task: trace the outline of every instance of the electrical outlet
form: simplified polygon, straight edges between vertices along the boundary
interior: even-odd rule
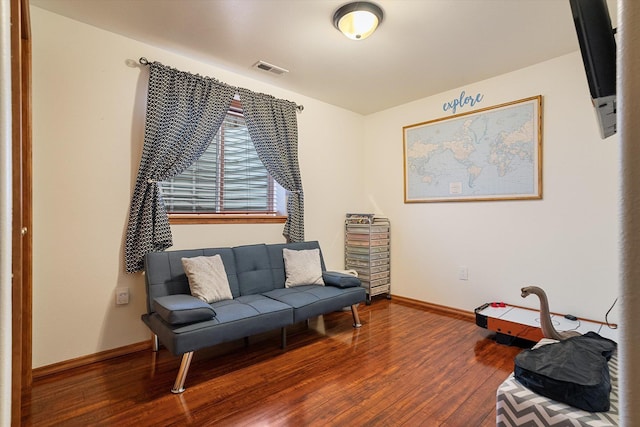
[[[458,279],[461,280],[468,280],[468,268],[465,266],[459,266],[458,269]]]
[[[116,288],[116,304],[119,305],[125,305],[129,303],[129,288],[127,287]]]

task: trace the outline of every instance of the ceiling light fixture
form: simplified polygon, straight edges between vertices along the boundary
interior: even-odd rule
[[[383,20],[383,12],[381,8],[375,4],[370,2],[362,2],[358,1],[349,3],[342,6],[336,11],[333,17],[334,26],[347,37],[354,40],[363,40],[373,33]]]

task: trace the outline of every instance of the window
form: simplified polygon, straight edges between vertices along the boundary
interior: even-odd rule
[[[201,219],[205,217],[232,217],[236,219],[240,216],[279,216],[284,210],[284,191],[271,177],[260,160],[251,139],[238,101],[234,100],[216,136],[202,156],[181,174],[170,180],[161,183],[162,195],[171,220],[182,218]]]

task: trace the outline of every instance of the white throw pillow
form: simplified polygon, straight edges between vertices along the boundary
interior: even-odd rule
[[[219,254],[212,256],[201,256],[181,259],[183,267],[188,279],[191,292],[192,295],[208,303],[224,300],[233,299],[224,265]]]
[[[325,285],[322,276],[322,269],[320,259],[320,254],[319,249],[303,250],[292,250],[283,248],[283,255],[286,275],[285,288],[293,287],[303,285]]]

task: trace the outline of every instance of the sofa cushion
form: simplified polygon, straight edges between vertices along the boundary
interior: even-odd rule
[[[233,298],[222,259],[219,254],[212,256],[201,256],[189,258],[182,258],[183,267],[188,279],[190,289],[192,295],[206,302],[210,303]]]
[[[333,311],[337,311],[341,309],[364,301],[366,297],[366,290],[362,287],[340,288],[331,286],[307,285],[290,288],[280,288],[263,294],[269,297],[293,307],[294,311],[294,322],[298,322],[323,314]]]
[[[292,311],[291,307],[281,302],[262,295],[246,295],[233,300],[221,301],[211,305],[217,311],[216,319],[221,323],[233,322],[238,320],[281,311]]]
[[[154,300],[154,306],[156,311],[164,321],[172,325],[177,325],[204,321],[212,319],[216,314],[213,308],[205,302],[191,295],[180,294],[159,297]]]
[[[217,344],[247,337],[290,325],[293,323],[293,309],[288,305],[261,295],[249,295],[217,302],[211,304],[217,315],[209,320],[179,325],[169,325],[159,317],[159,313],[145,314],[142,319],[158,337],[160,341],[167,347],[172,354],[179,355],[189,351],[194,351]]]
[[[349,274],[339,272],[331,271],[326,271],[322,273],[323,280],[326,285],[342,288],[354,287],[361,286],[361,281],[356,276]]]
[[[271,270],[266,244],[257,244],[251,245],[240,246],[233,248],[236,261],[236,267],[240,291],[240,295],[246,295],[257,294],[274,289],[274,285]]]
[[[320,253],[319,249],[300,250],[293,250],[285,248],[282,250],[286,275],[285,286],[287,288],[304,285],[324,285],[322,274],[322,269],[320,261]]]

